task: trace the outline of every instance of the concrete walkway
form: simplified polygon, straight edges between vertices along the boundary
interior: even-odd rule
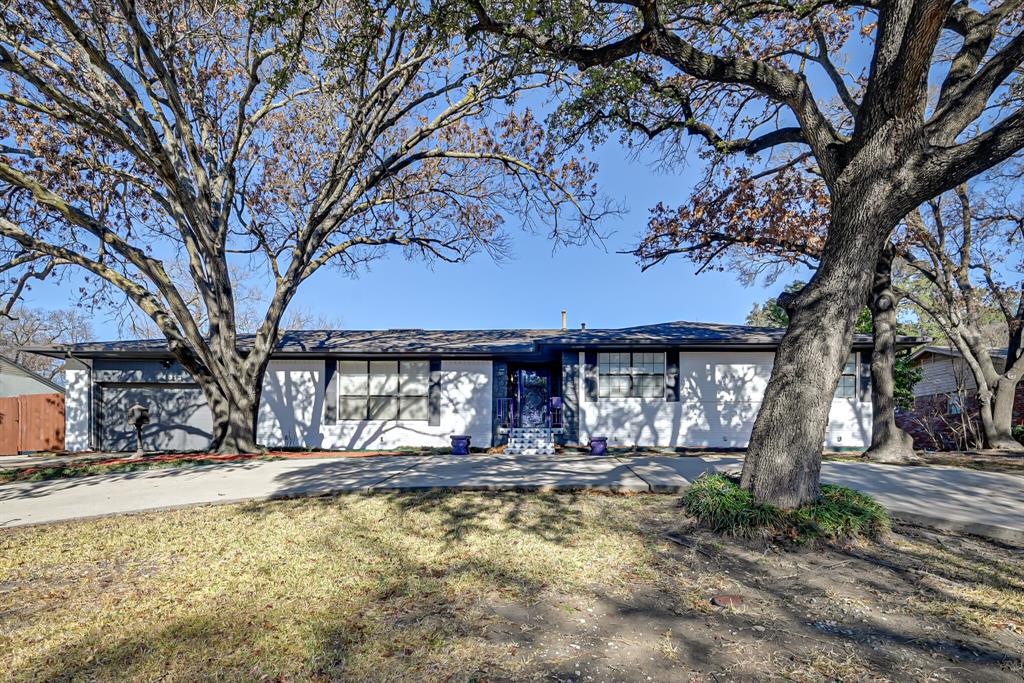
[[[489,490],[587,490],[646,493],[677,493],[702,473],[740,468],[740,458],[655,457],[527,456],[476,455],[469,457],[441,456],[398,456],[261,461],[163,469],[36,482],[22,482],[0,485],[0,528],[196,505],[346,493],[440,489]],[[965,531],[1017,543],[1024,543],[1024,477],[941,467],[900,467],[859,463],[824,463],[823,481],[843,484],[872,494],[898,518],[953,530]]]

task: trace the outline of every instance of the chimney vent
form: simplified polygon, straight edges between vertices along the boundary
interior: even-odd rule
[[[567,327],[567,312],[564,308],[561,312],[561,329],[566,331]]]
[[[580,328],[582,330],[586,330],[587,328],[587,324],[584,322],[582,322]]]

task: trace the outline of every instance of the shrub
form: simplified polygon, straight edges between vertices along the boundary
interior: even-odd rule
[[[1012,436],[1018,441],[1024,444],[1024,425],[1016,425],[1012,427]]]
[[[814,503],[794,510],[782,510],[770,505],[756,503],[751,493],[741,488],[738,482],[726,475],[716,474],[702,476],[685,492],[682,503],[684,508],[700,525],[717,533],[745,537],[778,537],[801,543],[820,538],[840,540],[876,537],[891,527],[886,509],[868,495],[845,487],[823,484],[821,498]]]

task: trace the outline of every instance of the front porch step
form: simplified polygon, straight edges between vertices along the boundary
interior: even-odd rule
[[[555,455],[555,450],[553,446],[539,447],[518,447],[506,446],[503,452],[507,455]]]
[[[515,447],[540,447],[554,445],[554,439],[549,439],[515,438],[510,438],[507,445]]]
[[[512,455],[555,455],[555,436],[558,430],[546,428],[530,427],[514,427],[509,430],[508,442],[504,450],[505,454]]]

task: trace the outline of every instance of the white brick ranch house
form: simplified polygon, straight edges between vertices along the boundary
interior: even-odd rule
[[[448,446],[451,435],[470,434],[474,448],[506,444],[510,430],[526,428],[547,430],[562,444],[587,444],[594,436],[606,436],[610,446],[741,448],[747,444],[783,330],[720,324],[674,322],[618,329],[543,329],[435,331],[418,329],[293,331],[283,334],[265,378],[259,414],[258,441],[265,446],[335,449],[372,449],[408,446]],[[66,359],[66,442],[69,450],[133,450],[135,438],[126,422],[127,408],[136,402],[151,408],[152,422],[144,430],[145,447],[163,450],[196,450],[208,447],[212,419],[200,390],[169,353],[164,340],[95,342],[32,350]],[[831,448],[862,448],[871,441],[870,335],[858,335],[832,404],[825,445]]]

